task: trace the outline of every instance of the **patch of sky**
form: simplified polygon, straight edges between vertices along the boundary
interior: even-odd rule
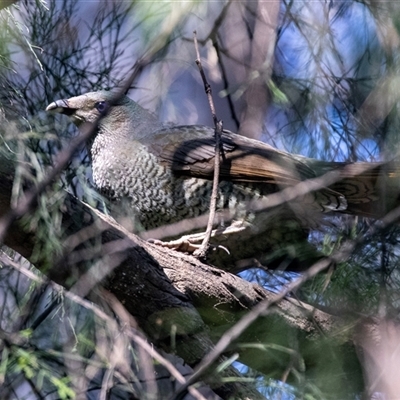
[[[357,128],[356,111],[370,92],[385,69],[381,48],[378,38],[378,28],[373,16],[364,4],[356,2],[334,2],[328,3],[324,1],[299,1],[290,3],[282,2],[281,27],[278,37],[274,69],[274,82],[287,98],[287,102],[277,102],[271,106],[266,118],[267,138],[282,137],[274,144],[289,151],[309,156],[340,161],[355,159],[370,159],[377,154],[378,149],[372,140],[361,140],[356,136]]]

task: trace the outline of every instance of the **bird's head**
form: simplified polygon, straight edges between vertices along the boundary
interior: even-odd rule
[[[151,132],[161,127],[156,117],[144,109],[135,102],[124,95],[117,97],[116,92],[102,90],[104,91],[91,92],[78,96],[67,99],[56,100],[47,106],[46,111],[57,112],[69,116],[74,124],[79,126],[86,122],[93,123],[98,123],[99,128],[99,132],[106,134],[110,133],[114,135],[132,137],[138,139],[146,136],[148,132]]]

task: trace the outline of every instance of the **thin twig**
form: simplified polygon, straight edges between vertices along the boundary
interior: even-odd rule
[[[197,39],[196,31],[194,31],[194,43],[196,51],[196,63],[203,81],[205,90],[208,100],[213,119],[215,130],[215,147],[214,170],[212,192],[210,200],[210,212],[207,227],[203,241],[199,249],[194,252],[194,255],[200,258],[204,258],[207,252],[215,218],[217,202],[219,181],[221,146],[221,136],[223,128],[222,121],[218,120],[216,115],[215,106],[213,100],[211,87],[207,80],[201,61]]]
[[[225,97],[226,97],[228,103],[228,107],[230,111],[231,117],[236,126],[236,131],[238,131],[240,127],[240,122],[236,112],[231,91],[229,88],[229,81],[227,71],[224,64],[222,56],[220,47],[218,42],[219,36],[213,41],[213,46],[217,54],[218,63],[220,67],[222,78],[223,84],[223,88],[226,93]]]

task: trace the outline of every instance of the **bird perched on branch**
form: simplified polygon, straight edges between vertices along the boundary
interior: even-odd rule
[[[395,163],[388,164],[324,162],[280,151],[264,143],[223,130],[222,139],[218,210],[228,210],[235,214],[232,222],[220,217],[212,243],[225,247],[229,252],[220,249],[211,253],[210,261],[221,266],[233,265],[244,259],[256,258],[270,266],[284,260],[291,269],[305,268],[300,259],[309,264],[312,251],[307,241],[309,229],[318,226],[325,213],[336,212],[380,218],[399,204],[399,166]],[[214,168],[215,147],[214,128],[202,126],[163,126],[156,117],[125,96],[116,97],[114,92],[98,91],[51,103],[46,110],[66,114],[78,127],[86,122],[97,124],[96,131],[87,144],[92,166],[93,180],[98,190],[114,203],[127,199],[132,211],[146,230],[180,221],[208,213]],[[270,196],[285,189],[283,197],[270,208],[260,210],[248,208],[257,198],[269,202]],[[309,181],[332,171],[336,173],[328,184],[320,184],[316,190],[305,190]],[[301,188],[300,182],[307,182]]]

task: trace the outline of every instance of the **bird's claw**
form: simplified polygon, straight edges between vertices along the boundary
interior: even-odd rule
[[[191,241],[188,237],[185,236],[181,238],[176,240],[166,242],[161,240],[153,239],[148,239],[148,242],[159,246],[186,253],[193,253],[200,247],[201,243],[200,244],[196,244]]]
[[[163,247],[171,249],[177,251],[192,254],[201,248],[201,244],[196,244],[191,241],[190,235],[181,238],[177,240],[166,242],[156,239],[148,239],[148,242]],[[216,245],[210,244],[210,249],[215,250],[220,249],[224,251],[228,254],[230,254],[229,250],[224,246],[220,245]],[[194,238],[195,241],[198,241],[198,238]]]
[[[148,239],[149,242],[160,246],[178,251],[187,253],[191,254],[200,248],[205,236],[204,232],[186,235],[178,239],[166,242],[161,240],[155,239]],[[242,223],[235,223],[228,227],[216,229],[212,231],[211,237],[215,238],[222,235],[226,236],[240,232],[246,229],[246,226]],[[211,243],[209,247],[213,250],[221,249],[229,254],[230,254],[229,250],[225,246]]]

